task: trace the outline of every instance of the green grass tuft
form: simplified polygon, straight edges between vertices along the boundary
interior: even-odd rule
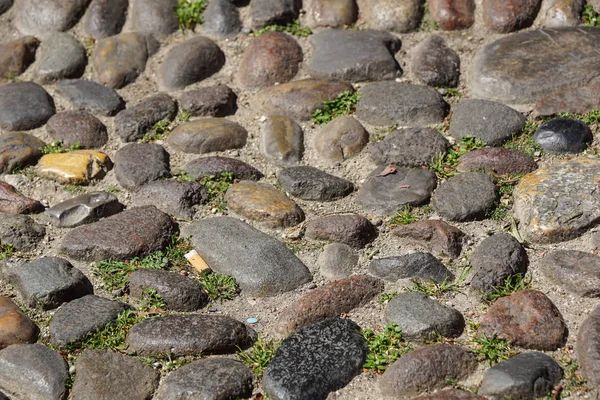
[[[295,20],[285,25],[270,25],[263,28],[251,34],[252,37],[257,37],[267,32],[284,32],[297,37],[309,37],[312,33],[311,29],[307,27],[301,27],[298,20]]]
[[[383,373],[387,368],[390,365],[402,356],[412,350],[411,345],[403,338],[401,329],[395,324],[388,324],[382,333],[377,334],[372,330],[367,329],[361,332],[368,344],[369,352],[365,363],[362,368],[368,370],[373,370],[378,373]]]
[[[474,346],[473,351],[478,357],[480,361],[485,361],[490,367],[499,362],[518,354],[520,352],[512,347],[507,340],[499,338],[494,334],[489,337],[484,333],[482,336],[474,338],[473,341]]]
[[[271,341],[265,341],[259,333],[258,338],[253,347],[245,352],[238,347],[239,350],[237,354],[241,361],[253,370],[257,378],[260,379],[264,371],[273,358],[281,342]]]
[[[232,276],[224,275],[213,272],[202,276],[198,283],[206,292],[211,301],[220,300],[220,301],[227,300],[232,300],[239,292],[239,286],[236,280]]]
[[[202,15],[209,3],[205,0],[178,0],[176,11],[176,13],[181,31],[184,32],[188,29],[193,29],[197,25],[201,24],[203,21]]]
[[[466,266],[460,276],[452,283],[449,283],[447,277],[442,283],[438,283],[431,278],[429,281],[411,280],[412,286],[402,288],[406,291],[411,292],[419,292],[429,297],[433,297],[438,298],[442,297],[446,294],[451,292],[462,293],[462,285],[465,281],[471,270],[471,266]]]
[[[591,4],[586,4],[582,13],[582,21],[585,26],[592,27],[596,27],[600,26],[600,20],[597,12],[596,12]]]
[[[314,124],[324,125],[337,117],[354,113],[357,104],[360,98],[360,92],[354,92],[346,91],[339,94],[335,100],[329,100],[324,102],[322,107],[314,111],[312,120]]]
[[[200,182],[207,190],[209,202],[217,211],[222,212],[226,210],[226,203],[224,197],[225,193],[234,182],[233,174],[230,172],[223,172],[219,177],[211,176],[204,177]]]
[[[0,260],[3,260],[7,258],[12,256],[15,252],[14,246],[8,243],[4,243],[0,245]]]
[[[405,205],[403,209],[395,213],[392,217],[389,224],[392,225],[407,225],[415,222],[425,217],[431,213],[431,206],[427,205],[420,207],[412,207],[409,205]]]
[[[486,144],[477,138],[466,136],[461,138],[461,143],[452,147],[445,153],[441,153],[436,156],[428,166],[429,170],[435,173],[439,180],[446,180],[458,174],[457,168],[460,163],[460,157],[473,150],[486,147]]]
[[[494,293],[489,294],[485,297],[487,301],[492,302],[496,301],[499,298],[509,296],[514,293],[523,290],[530,289],[532,285],[532,276],[530,275],[525,277],[520,273],[516,273],[518,274],[511,275],[506,278],[503,285],[494,288]]]
[[[81,146],[79,142],[76,142],[75,144],[65,148],[62,145],[62,140],[58,140],[49,143],[39,149],[42,154],[55,154],[64,153],[72,151],[81,149]]]
[[[123,350],[126,348],[125,339],[128,331],[133,325],[143,320],[143,317],[138,317],[132,310],[128,309],[120,312],[120,313],[115,321],[96,331],[87,335],[81,342],[71,343],[65,347],[70,351],[81,349],[104,349],[108,348],[114,350]]]

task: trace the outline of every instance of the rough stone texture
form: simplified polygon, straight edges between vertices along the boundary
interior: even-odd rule
[[[259,29],[269,25],[275,24],[284,25],[298,18],[299,13],[301,6],[301,2],[297,0],[252,0],[250,6],[251,24],[254,29]]]
[[[69,375],[67,365],[60,354],[43,345],[35,344],[20,344],[10,346],[0,351],[0,391],[13,399],[42,400],[54,399],[61,400],[66,398],[67,394],[66,382]]]
[[[0,217],[0,243],[13,245],[16,250],[29,251],[34,249],[40,241],[44,238],[46,231],[44,227],[36,222],[28,216],[22,215],[2,214]]]
[[[8,297],[0,296],[0,349],[15,344],[35,343],[38,339],[39,329],[36,324],[27,317],[16,304],[13,303]]]
[[[256,181],[261,179],[264,175],[258,170],[252,166],[242,161],[237,159],[218,156],[212,156],[210,157],[204,157],[195,159],[189,162],[185,165],[184,170],[187,174],[195,179],[201,179],[205,177],[214,176],[218,177],[225,172],[231,173],[234,179]]]
[[[52,179],[64,184],[78,184],[85,185],[94,179],[102,179],[112,167],[112,162],[106,154],[95,150],[76,150],[64,153],[46,154],[40,159],[36,168],[37,174],[41,177]]]
[[[359,333],[360,327],[350,320],[334,318],[301,329],[284,340],[276,352],[274,357],[264,373],[262,385],[270,398],[279,399],[304,398],[325,399],[329,393],[345,386],[356,376],[360,374],[368,353],[368,347],[366,341]]]
[[[417,397],[413,397],[414,400],[486,400],[486,398],[482,396],[473,393],[469,391],[462,390],[454,388],[450,388],[448,389],[444,389],[431,394],[428,394]]]
[[[600,347],[599,343],[600,339],[600,306],[597,306],[587,317],[582,323],[577,336],[577,357],[583,377],[587,379],[587,383],[597,388],[600,383]]]
[[[96,82],[80,79],[74,79],[72,80],[65,80],[59,81],[56,85],[56,92],[71,104],[73,108],[88,111],[93,114],[98,114],[106,116],[113,116],[121,110],[125,108],[125,104],[122,98],[114,90]]]
[[[87,34],[96,40],[115,35],[120,32],[125,22],[129,0],[92,0],[84,18],[84,29]]]
[[[179,28],[179,23],[176,14],[177,0],[131,0],[133,4],[130,15],[132,28],[132,31],[152,34],[161,39],[165,38]]]
[[[445,256],[453,258],[459,257],[462,250],[462,241],[465,234],[459,229],[441,220],[422,220],[406,225],[397,226],[393,231],[394,235],[414,241],[422,245],[429,251],[438,256]]]
[[[182,234],[191,237],[191,242],[198,253],[214,271],[223,274],[232,275],[238,282],[242,290],[252,295],[261,297],[270,296],[290,291],[311,280],[312,278],[306,266],[283,244],[269,235],[263,233],[243,222],[229,217],[218,217],[198,221],[184,227]]]
[[[36,54],[36,61],[32,66],[34,78],[43,83],[49,83],[60,79],[71,78],[78,78],[83,74],[87,62],[86,51],[82,44],[70,34],[61,32],[54,32],[49,35],[41,44]]]
[[[357,105],[356,112],[356,117],[373,125],[382,126],[392,125],[396,123],[406,126],[421,126],[441,123],[448,113],[449,107],[440,94],[433,88],[405,83],[391,82],[376,82],[364,86],[361,91],[361,97]]]
[[[369,268],[369,272],[374,275],[387,281],[395,282],[401,279],[412,278],[428,282],[432,280],[438,283],[442,283],[443,281],[452,279],[452,273],[439,260],[429,253],[416,252],[407,255],[382,258],[371,261]]]
[[[492,180],[487,174],[479,172],[466,172],[451,178],[442,184],[434,193],[432,198],[432,202],[435,209],[442,217],[451,221],[467,221],[481,219],[485,217],[485,212],[492,209],[495,205],[497,201],[497,190],[496,186]]]
[[[446,138],[436,130],[428,128],[407,128],[397,130],[386,136],[382,141],[375,143],[370,146],[370,155],[374,162],[379,165],[388,164],[394,164],[400,166],[407,167],[427,165],[432,161],[434,157],[445,153],[450,145]]]
[[[600,31],[593,28],[579,27],[526,31],[504,37],[481,48],[478,52],[472,65],[469,83],[472,97],[512,103],[522,103],[535,102],[545,95],[583,84],[600,75],[600,54],[593,51],[600,43]],[[554,62],[548,62],[549,58]],[[513,62],[518,59],[518,63]]]
[[[519,230],[523,238],[529,242],[542,243],[554,243],[570,239],[578,236],[600,221],[600,193],[597,193],[597,172],[600,165],[599,160],[581,157],[575,159],[560,161],[551,166],[545,167],[524,176],[521,182],[517,185],[513,194],[514,199],[513,214],[515,218],[520,221]]]
[[[246,49],[239,65],[238,74],[238,79],[242,86],[248,88],[261,88],[273,85],[277,83],[284,83],[292,80],[298,71],[303,59],[302,49],[296,40],[291,36],[283,32],[266,32],[253,40]]]
[[[150,356],[169,353],[174,357],[201,353],[212,353],[235,352],[236,347],[246,347],[254,342],[256,338],[256,333],[241,322],[225,316],[201,315],[192,314],[188,315],[172,315],[144,320],[134,325],[128,332],[126,340],[129,351],[133,351],[140,355]]]
[[[433,344],[414,350],[403,356],[388,368],[378,382],[379,387],[384,396],[403,397],[414,396],[425,391],[430,391],[448,386],[447,379],[461,379],[467,377],[477,367],[477,361],[474,354],[458,346],[445,344]]]
[[[548,395],[562,379],[562,370],[559,364],[550,356],[539,352],[530,352],[517,355],[495,365],[485,372],[478,394],[485,396],[489,399],[499,399],[510,398],[529,399],[542,398]]]
[[[83,14],[90,0],[50,0],[46,1],[32,0],[24,0],[17,2],[16,17],[14,23],[18,30],[24,34],[33,35],[42,35],[47,32],[56,31],[66,31],[75,25]]]
[[[498,232],[493,235],[483,240],[476,248],[470,260],[474,273],[470,286],[475,289],[479,290],[486,294],[494,293],[496,287],[504,285],[506,279],[511,276],[517,274],[525,275],[529,262],[527,254],[523,247],[512,235],[502,232]]]
[[[335,214],[319,217],[307,222],[305,235],[309,238],[319,240],[343,243],[355,248],[362,248],[373,241],[377,236],[377,230],[366,217],[356,214]]]
[[[15,168],[24,166],[35,163],[42,155],[39,148],[45,146],[44,142],[32,135],[20,132],[13,133],[4,133],[0,135],[0,173],[11,173]]]
[[[569,87],[541,96],[534,106],[534,111],[543,116],[547,116],[565,112],[576,113],[584,113],[590,111],[595,110],[600,108],[600,98],[596,95],[600,89],[600,81],[596,80],[590,82],[577,87]]]
[[[200,154],[239,148],[244,147],[248,136],[248,132],[241,125],[223,118],[207,118],[192,121],[180,125],[170,133],[167,139],[169,146],[176,150],[188,153],[195,153]]]
[[[388,32],[379,31],[333,30],[325,30],[311,36],[309,40],[313,48],[313,52],[307,63],[309,74],[315,78],[331,78],[354,82],[392,79],[402,74],[394,55],[401,47],[400,40]]]
[[[501,2],[490,0],[483,0],[483,13],[486,24],[492,30],[502,33],[507,33],[522,29],[531,26],[541,6],[542,0],[505,0]]]
[[[317,133],[314,140],[314,147],[318,155],[329,162],[333,163],[342,162],[347,159],[358,154],[369,143],[369,134],[359,121],[351,116],[341,116],[336,118],[320,129]]]
[[[195,311],[205,306],[208,302],[208,296],[195,281],[177,273],[168,271],[145,269],[141,269],[132,273],[129,277],[129,288],[131,297],[138,300],[144,297],[144,289],[154,289],[164,302],[167,309],[177,311],[190,312]]]
[[[0,129],[9,131],[28,130],[37,128],[45,124],[50,117],[55,113],[55,106],[52,98],[41,85],[31,82],[12,82],[0,86]],[[28,107],[22,107],[25,103]]]
[[[548,254],[544,257],[539,265],[540,270],[557,285],[583,297],[600,297],[600,257],[594,254],[575,250],[557,250]]]
[[[250,398],[252,394],[254,374],[249,368],[237,360],[222,358],[208,358],[185,365],[170,374],[161,382],[161,386],[153,399],[160,400],[175,400],[187,397],[201,399],[227,399]]]
[[[22,74],[35,59],[36,50],[40,44],[39,40],[32,36],[26,36],[19,39],[0,45],[0,83],[3,83],[9,80],[8,78],[14,78]]]
[[[552,153],[579,153],[583,151],[590,145],[594,138],[590,129],[586,123],[578,120],[566,118],[555,118],[544,123],[539,127],[534,136],[534,141],[547,152]]]
[[[135,358],[108,349],[96,350],[85,349],[76,360],[75,367],[77,374],[71,393],[71,399],[76,400],[108,400],[120,398],[126,398],[132,400],[145,400],[151,398],[158,385],[160,374],[150,366],[145,365]]]
[[[242,29],[242,24],[237,7],[230,0],[214,0],[209,2],[203,14],[202,32],[209,36],[222,39],[236,34]]]
[[[218,85],[201,88],[183,93],[180,97],[179,101],[181,108],[189,112],[194,116],[219,117],[223,117],[234,114],[237,109],[237,96],[228,86],[221,84],[216,84]]]
[[[60,227],[73,227],[96,221],[100,219],[120,212],[124,207],[113,194],[105,192],[92,192],[77,196],[57,204],[49,208],[46,213],[53,224]]]
[[[354,92],[353,86],[349,83],[335,80],[326,80],[304,79],[266,88],[257,93],[251,101],[257,111],[266,115],[284,115],[299,121],[304,121],[311,120],[313,114],[316,109],[321,108],[324,102],[329,100],[333,100],[340,94],[346,91]]]
[[[229,187],[226,193],[225,198],[229,209],[248,218],[259,222],[271,228],[284,228],[297,225],[304,220],[305,216],[303,210],[291,199],[271,185],[246,181],[242,181]]]
[[[126,142],[132,142],[140,139],[159,122],[165,119],[172,121],[175,117],[177,113],[177,104],[171,97],[166,94],[162,93],[147,98],[136,105],[120,112],[115,118],[115,125],[118,129],[121,139]]]
[[[460,158],[460,163],[457,168],[458,171],[465,172],[481,170],[487,173],[493,172],[500,175],[511,174],[524,174],[536,170],[538,166],[534,159],[523,153],[517,150],[512,150],[494,147],[473,150],[467,153]]]
[[[217,45],[211,40],[202,36],[196,36],[172,47],[168,52],[165,57],[166,62],[162,63],[159,73],[159,85],[168,90],[174,90],[181,89],[191,84],[204,80],[220,70],[225,63],[225,55]],[[148,0],[137,0],[138,2]]]
[[[349,181],[327,173],[316,168],[308,166],[300,166],[283,169],[279,172],[278,179],[284,190],[293,196],[305,200],[328,201],[333,201],[344,197],[352,193],[354,189],[353,184]]]
[[[430,14],[441,30],[449,31],[452,30],[460,30],[468,28],[473,24],[475,17],[475,4],[474,0],[429,0],[428,5]]]
[[[81,148],[90,149],[99,148],[105,145],[108,140],[108,135],[106,126],[98,119],[86,111],[64,111],[56,114],[49,119],[46,125],[46,130],[51,137],[55,140],[60,140],[63,147],[69,147],[79,143]]]
[[[137,206],[154,205],[160,210],[176,218],[190,219],[194,216],[195,212],[194,206],[208,201],[208,195],[206,189],[201,185],[195,182],[180,182],[169,180],[158,180],[143,185],[132,197],[131,203]]]
[[[17,214],[23,214],[38,213],[44,211],[44,206],[38,201],[27,197],[18,192],[13,186],[0,180],[0,213]]]
[[[55,346],[64,346],[70,343],[80,341],[89,333],[94,332],[115,321],[122,310],[128,308],[127,304],[117,301],[107,299],[91,294],[71,301],[56,312],[50,322],[49,329],[51,339],[51,343]]]
[[[358,0],[358,5],[360,12],[360,19],[364,21],[368,26],[375,29],[390,30],[399,33],[405,33],[413,31],[420,24],[423,14],[423,0],[390,1],[390,0],[383,1],[373,0]]]
[[[69,231],[64,238],[59,251],[74,259],[92,261],[98,261],[108,259],[121,260],[130,259],[137,256],[144,256],[151,252],[159,250],[168,245],[175,230],[175,225],[171,218],[157,209],[153,206],[131,208],[123,212],[94,223],[78,227]]]
[[[306,25],[311,28],[322,27],[342,27],[346,25],[350,25],[355,22],[358,16],[358,8],[355,0],[303,0],[303,8],[306,13]]]
[[[462,334],[465,327],[465,320],[461,313],[455,309],[444,305],[436,301],[421,293],[415,292],[404,292],[391,299],[385,308],[384,317],[386,324],[395,323],[401,328],[403,337],[418,339],[431,339],[435,334],[439,334],[445,337],[454,338],[458,337]]]
[[[420,205],[426,203],[436,186],[436,179],[435,174],[425,169],[407,168],[399,167],[395,173],[389,174],[384,176],[380,175],[387,166],[381,166],[374,170],[367,178],[358,192],[356,198],[358,202],[368,209],[376,212],[380,214],[392,214],[406,205]]]
[[[287,336],[298,329],[350,311],[355,308],[363,306],[384,290],[384,283],[378,279],[364,275],[357,275],[347,279],[335,281],[313,290],[284,309],[278,317],[276,329],[279,334]]]
[[[115,158],[116,168],[115,166],[116,177],[118,181],[124,188],[131,189],[141,186],[149,182],[163,178],[167,178],[171,176],[170,169],[170,158],[169,154],[161,145],[155,144],[148,144],[132,143],[120,148],[116,153]]]
[[[345,244],[335,242],[324,246],[323,251],[319,256],[317,263],[320,267],[320,271],[322,275],[331,280],[343,279],[349,277],[352,273],[354,269],[358,264],[359,257],[351,247]]]
[[[294,120],[282,115],[270,115],[266,120],[261,130],[261,152],[268,158],[281,165],[291,165],[296,164],[301,160],[304,153],[304,135],[301,127]]]
[[[529,349],[553,351],[565,344],[568,333],[566,325],[560,312],[548,297],[540,291],[532,290],[524,290],[515,293],[510,296],[498,299],[488,310],[481,320],[479,334],[485,334],[489,337],[494,333],[500,338],[508,340],[513,345]]]
[[[443,36],[434,35],[429,37],[423,41],[415,48],[413,57],[411,61],[411,69],[420,81],[426,85],[434,87],[457,87],[460,73],[460,58],[456,52],[447,46]]]

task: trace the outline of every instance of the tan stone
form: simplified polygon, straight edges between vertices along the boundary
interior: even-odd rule
[[[37,170],[39,175],[66,184],[87,184],[92,179],[98,179],[103,177],[112,166],[112,163],[107,154],[97,151],[91,150],[77,150],[71,152],[55,154],[48,154],[42,157],[38,163]]]
[[[9,298],[0,296],[0,349],[4,348],[13,344],[36,343],[38,337],[39,329]]]

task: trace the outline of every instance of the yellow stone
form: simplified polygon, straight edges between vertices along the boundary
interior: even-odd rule
[[[93,150],[78,150],[65,153],[51,154],[44,155],[40,160],[37,167],[37,174],[46,178],[52,179],[64,184],[87,184],[92,179],[98,179],[103,177],[106,173],[112,167],[112,163],[107,154]]]

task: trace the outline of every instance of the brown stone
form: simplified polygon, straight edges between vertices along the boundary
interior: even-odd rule
[[[455,30],[467,29],[473,24],[474,20],[475,3],[474,0],[429,0],[428,3],[430,13],[433,19],[438,25],[440,29],[448,31]]]
[[[317,218],[308,222],[306,228],[306,237],[313,239],[344,243],[355,248],[361,248],[374,240],[377,236],[377,231],[367,218],[357,214],[334,214]]]
[[[266,120],[261,130],[261,151],[265,156],[281,165],[293,165],[301,161],[304,151],[304,137],[302,129],[296,122],[286,116],[278,115],[271,115]]]
[[[19,307],[15,304],[7,297],[0,296],[0,349],[15,344],[36,343],[40,329],[21,311]]]
[[[112,166],[112,162],[106,154],[98,151],[88,150],[77,150],[71,152],[55,154],[48,154],[42,157],[39,162],[37,167],[37,171],[40,176],[55,180],[61,183],[68,184],[87,184],[93,179],[101,179]]]
[[[316,135],[314,141],[314,146],[316,151],[319,156],[330,162],[341,162],[359,153],[369,143],[369,134],[359,121],[351,116],[341,116],[333,120],[319,130]]]
[[[564,345],[567,339],[568,331],[560,311],[544,293],[534,290],[525,290],[514,293],[510,296],[498,299],[488,310],[481,322],[479,330],[480,335],[484,334],[489,337],[495,334],[500,338],[506,339],[512,344],[523,348],[547,351],[555,350]]]
[[[496,147],[490,147],[471,151],[462,156],[460,160],[461,161],[457,169],[462,172],[466,172],[475,171],[483,169],[486,173],[495,173],[500,175],[509,174],[522,174],[532,172],[538,168],[537,164],[534,159],[523,153],[517,150],[513,150]]]
[[[459,229],[441,220],[424,220],[413,223],[396,227],[393,231],[394,235],[415,241],[422,245],[429,251],[438,256],[448,256],[452,258],[459,258],[462,248],[462,240],[464,233]]]
[[[7,133],[0,135],[0,173],[9,173],[15,168],[35,163],[41,156],[41,152],[39,149],[45,146],[45,143],[36,137],[25,133],[18,132],[14,133]]]
[[[11,78],[21,75],[35,59],[35,52],[40,42],[35,37],[31,36],[26,36],[2,45],[0,45],[0,83],[6,82]]]
[[[367,303],[384,290],[384,286],[381,280],[365,275],[358,275],[350,278],[332,282],[320,288],[313,290],[283,310],[278,319],[277,332],[286,336],[300,328],[323,320],[330,317],[335,317],[348,312]]]
[[[340,27],[345,25],[349,25],[355,22],[358,16],[358,8],[355,0],[303,0],[303,8],[306,13],[306,25],[311,28],[322,27]]]
[[[399,33],[405,33],[413,31],[420,24],[423,14],[423,6],[424,0],[359,0],[357,1],[360,12],[360,19],[364,21],[369,28],[392,31]]]
[[[600,384],[600,306],[597,306],[588,316],[581,325],[577,338],[577,359],[579,363],[583,377],[587,379],[588,385],[597,388]]]
[[[547,116],[565,112],[574,113],[584,113],[593,110],[600,109],[600,97],[597,95],[600,91],[600,81],[596,80],[583,86],[572,88],[567,88],[542,96],[537,102],[534,107],[535,112],[543,116]]]
[[[244,53],[238,72],[238,78],[242,86],[249,88],[261,88],[290,81],[297,74],[299,67],[303,59],[302,49],[293,37],[283,32],[266,32],[253,40]]]
[[[502,33],[507,33],[522,29],[531,26],[541,6],[541,0],[505,0],[501,1],[493,0],[483,0],[483,12],[486,24],[490,29]]]
[[[304,220],[305,216],[301,208],[292,200],[270,185],[248,181],[243,181],[233,185],[228,190],[225,197],[229,209],[235,212],[253,220],[258,221],[269,227],[275,228],[288,227],[296,225]]]
[[[62,146],[67,147],[72,146],[78,143],[82,148],[99,148],[106,144],[108,140],[108,135],[106,126],[97,118],[88,112],[81,110],[74,110],[70,111],[64,111],[54,115],[48,121],[45,128],[52,138],[61,141]]]
[[[25,214],[42,212],[44,210],[44,206],[40,202],[25,196],[20,193],[12,186],[6,182],[0,181],[0,212],[12,214]]]
[[[169,146],[176,150],[188,153],[195,153],[199,154],[245,147],[248,133],[241,125],[223,118],[206,118],[185,123],[179,126],[170,133],[167,139]]]

